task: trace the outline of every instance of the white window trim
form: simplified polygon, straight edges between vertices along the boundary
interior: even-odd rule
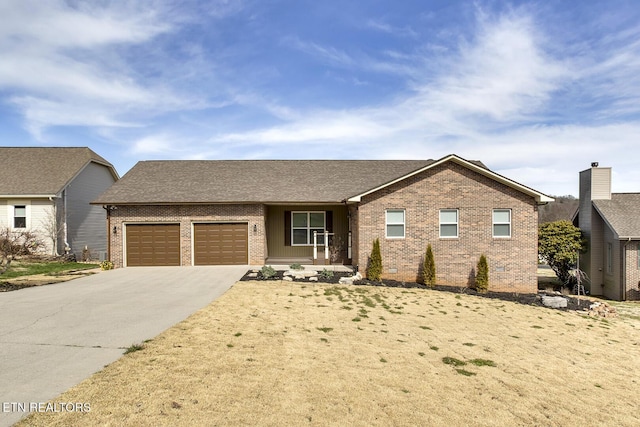
[[[497,208],[492,210],[492,237],[499,239],[507,239],[512,237],[512,210],[504,208]],[[497,211],[501,212],[505,212],[505,211],[509,213],[509,222],[496,222],[494,215]],[[509,225],[509,234],[505,236],[495,234],[495,225]]]
[[[406,209],[385,209],[385,238],[390,239],[404,239],[406,236]],[[403,231],[402,236],[388,236],[388,225],[403,225]],[[388,215],[389,212],[403,212],[403,222],[389,222]]]
[[[459,238],[459,209],[439,209],[439,237],[443,239],[455,239]],[[442,225],[451,225],[456,224],[456,236],[443,236],[441,232],[442,232]],[[455,210],[456,216],[456,222],[443,222],[441,216],[442,212],[454,212]]]
[[[311,227],[310,222],[310,214],[314,213],[323,214],[323,231],[326,231],[326,211],[291,211],[291,245],[299,247],[309,246],[313,246],[313,238],[310,234],[310,229],[319,229],[319,227]],[[298,244],[294,243],[294,229],[298,230],[305,229],[307,230],[308,243],[304,244]],[[307,214],[307,227],[295,227],[293,223],[293,217],[296,213],[298,214],[303,213]],[[318,246],[324,246],[324,243],[318,242]]]
[[[12,204],[12,214],[10,222],[11,229],[20,230],[26,230],[30,228],[30,222],[29,218],[30,214],[30,207],[28,203],[24,202],[19,202],[21,203],[16,203]],[[24,206],[25,210],[25,227],[15,227],[16,208],[20,206],[20,207]]]

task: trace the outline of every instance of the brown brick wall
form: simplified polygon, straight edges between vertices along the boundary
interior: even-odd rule
[[[116,268],[123,266],[124,248],[123,250],[124,227],[125,223],[179,223],[181,238],[181,264],[185,266],[192,265],[191,239],[192,223],[197,222],[248,222],[249,250],[249,264],[264,265],[266,247],[264,222],[265,209],[263,205],[253,204],[236,204],[234,205],[182,205],[140,206],[119,206],[111,211],[110,224],[110,258]],[[116,234],[112,233],[114,225],[117,229]],[[253,232],[256,225],[257,231]]]
[[[356,262],[364,274],[374,238],[380,238],[384,277],[397,280],[415,281],[419,278],[422,260],[428,243],[432,244],[437,272],[437,282],[444,285],[467,286],[473,282],[471,278],[480,255],[485,254],[489,264],[489,289],[495,291],[537,293],[537,232],[538,218],[537,207],[533,198],[455,163],[449,162],[364,197],[357,211],[360,249]],[[385,209],[406,209],[405,239],[385,238]],[[459,208],[459,238],[449,239],[439,237],[439,209],[452,209]],[[511,238],[492,238],[492,209],[512,209]],[[397,269],[397,273],[391,273],[390,269]]]

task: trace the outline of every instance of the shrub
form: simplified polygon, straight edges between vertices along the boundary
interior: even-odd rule
[[[487,262],[486,255],[482,254],[477,264],[476,272],[476,276],[475,280],[476,290],[481,293],[485,293],[488,291],[489,281],[488,263]]]
[[[377,237],[373,244],[373,248],[369,259],[369,263],[367,271],[367,279],[375,281],[381,281],[382,269],[382,257],[381,255],[379,239]]]
[[[265,266],[267,265],[263,266],[261,270],[261,274],[264,279],[269,279],[275,277],[277,273],[275,269],[271,266]]]
[[[318,274],[318,277],[323,280],[327,281],[334,277],[334,272],[325,268]]]
[[[289,268],[292,270],[302,270],[305,268],[299,263],[294,263],[289,266]]]
[[[114,268],[113,262],[109,261],[110,260],[105,260],[100,263],[100,266],[101,270],[110,270]]]
[[[570,221],[564,220],[541,224],[539,227],[538,247],[540,258],[549,265],[563,284],[567,285],[571,284],[573,278],[570,270],[574,268],[578,260],[578,254],[586,249],[586,243],[579,228],[575,227]]]
[[[428,244],[424,260],[423,271],[423,283],[428,286],[433,287],[436,283],[436,270],[434,258],[432,250],[431,244]]]

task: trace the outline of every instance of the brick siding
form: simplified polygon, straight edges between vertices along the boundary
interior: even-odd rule
[[[476,265],[481,254],[486,254],[489,266],[489,289],[494,291],[530,293],[537,292],[537,236],[538,214],[534,198],[453,162],[448,162],[363,197],[357,211],[357,218],[352,220],[358,227],[359,250],[354,258],[364,275],[374,239],[379,237],[383,262],[383,277],[396,280],[415,281],[420,277],[423,259],[427,244],[431,243],[434,254],[438,285],[472,286]],[[386,209],[405,209],[405,238],[398,239],[385,238],[385,213]],[[450,239],[439,237],[439,209],[459,209],[458,238]],[[511,238],[492,238],[492,209],[511,209]]]
[[[248,222],[248,228],[249,264],[262,265],[265,259],[265,233],[264,222],[265,210],[264,205],[254,204],[235,204],[231,205],[163,205],[119,206],[110,213],[110,258],[116,268],[123,266],[124,249],[123,242],[126,223],[180,223],[181,266],[192,266],[192,224],[199,222]],[[112,233],[114,225],[116,229],[116,234]],[[254,233],[254,224],[257,229]]]

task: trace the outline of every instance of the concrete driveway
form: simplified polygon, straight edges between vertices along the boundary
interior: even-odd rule
[[[189,267],[127,268],[108,271],[62,283],[0,293],[0,426],[10,425],[27,415],[22,408],[41,402],[46,402],[121,357],[124,350],[133,344],[152,338],[173,325],[183,320],[221,295],[247,271],[248,266],[212,266],[208,267]]]

